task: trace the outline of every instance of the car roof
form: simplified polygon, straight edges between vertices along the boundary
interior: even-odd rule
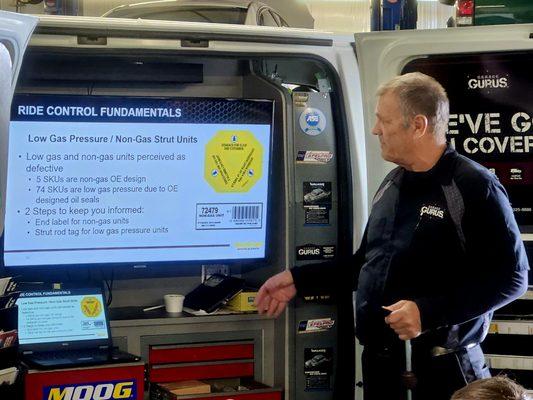
[[[199,7],[197,6],[208,7],[217,7],[240,8],[246,9],[255,1],[247,0],[218,0],[214,1],[196,0],[160,0],[156,1],[152,1],[142,2],[118,6],[106,12],[103,16],[107,16],[118,11],[122,12],[130,10],[138,11],[143,9],[162,8],[185,7],[190,6]]]

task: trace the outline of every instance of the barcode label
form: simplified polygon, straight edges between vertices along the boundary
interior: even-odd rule
[[[235,229],[262,229],[263,203],[200,203],[196,205],[196,230]]]
[[[254,205],[252,206],[233,206],[232,211],[232,219],[237,220],[259,219],[260,213],[260,205]]]

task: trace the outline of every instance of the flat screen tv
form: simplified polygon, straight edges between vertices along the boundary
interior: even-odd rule
[[[3,263],[6,268],[28,271],[37,267],[66,266],[71,267],[96,265],[100,267],[192,263],[264,260],[267,256],[267,232],[270,165],[272,136],[273,101],[263,100],[196,98],[172,98],[23,94],[14,96],[11,113],[6,192],[1,195],[6,201],[3,238]]]

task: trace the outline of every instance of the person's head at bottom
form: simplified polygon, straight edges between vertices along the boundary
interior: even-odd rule
[[[533,400],[533,397],[528,396],[526,389],[509,378],[505,376],[496,376],[489,378],[475,381],[456,391],[452,396],[451,400]]]

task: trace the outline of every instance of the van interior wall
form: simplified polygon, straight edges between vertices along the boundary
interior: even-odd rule
[[[95,58],[101,59],[101,54],[96,53],[83,55],[82,62],[94,66],[95,80],[80,80],[64,75],[64,71],[74,70],[70,61],[80,63],[80,55],[73,52],[67,55],[63,52],[55,53],[51,50],[39,51],[29,48],[21,71],[17,93],[113,95],[168,97],[265,98],[276,101],[277,114],[275,118],[274,135],[279,137],[274,140],[271,187],[271,219],[271,252],[268,266],[254,269],[252,274],[247,265],[236,265],[231,268],[232,275],[242,274],[257,286],[269,276],[277,272],[286,265],[285,246],[287,235],[285,231],[286,219],[284,203],[285,193],[284,144],[285,130],[291,127],[284,122],[284,115],[291,113],[286,110],[288,91],[276,83],[251,73],[252,63],[247,60],[239,60],[227,58],[204,58],[183,56],[178,59],[166,57],[158,58],[170,65],[196,65],[201,64],[203,73],[200,83],[179,83],[180,77],[176,75],[176,82],[169,83],[153,82],[148,81],[151,74],[146,74],[146,81],[124,82],[124,76],[115,76],[104,69],[99,69]],[[200,266],[182,274],[177,272],[175,276],[148,278],[144,276],[138,279],[131,275],[126,279],[117,278],[114,282],[112,307],[145,306],[161,303],[163,295],[169,293],[187,293],[200,283]],[[111,55],[106,58],[123,63],[134,62],[143,66],[143,61],[150,61],[154,59],[154,55],[147,56],[137,55]],[[314,76],[311,67],[302,79],[291,77],[297,81],[306,81]],[[290,63],[280,67],[280,71],[294,70]],[[57,77],[50,72],[61,70]],[[269,68],[262,68],[258,73],[264,73]],[[179,271],[179,267],[173,267],[173,271]],[[268,65],[260,62],[255,65]],[[98,276],[98,271],[91,275]],[[165,67],[165,73],[170,69]],[[271,68],[276,68],[274,63]]]
[[[85,57],[75,53],[51,53],[40,51],[36,55],[29,49],[20,75],[18,92],[31,93],[74,94],[148,96],[203,97],[242,98],[242,68],[238,60],[218,59],[215,63],[193,58],[185,58],[175,59],[154,55],[149,56],[141,54],[111,55],[103,58],[99,53],[87,54]],[[183,83],[182,67],[187,65],[200,66],[203,71],[202,82],[194,83],[189,82]],[[127,80],[127,74],[133,74],[127,69],[135,65],[141,67],[141,74],[143,66],[155,65],[156,71],[161,66],[161,74],[145,73],[146,77],[131,76],[132,80]],[[78,65],[89,65],[94,79],[80,81],[63,73],[70,70],[72,74],[77,74],[76,69]],[[107,64],[114,64],[116,72],[100,67],[105,64],[98,60],[105,60]],[[168,79],[161,78],[163,72],[168,75]],[[172,77],[172,68],[176,71]]]
[[[285,150],[287,139],[287,131],[292,125],[292,119],[288,119],[290,103],[290,93],[280,85],[276,85],[271,81],[262,76],[256,74],[262,71],[253,71],[253,63],[249,63],[252,72],[243,77],[243,97],[253,99],[263,98],[275,101],[274,120],[273,132],[275,137],[273,144],[271,162],[271,174],[278,179],[270,179],[270,203],[269,220],[270,226],[267,235],[270,250],[269,261],[269,267],[242,271],[249,285],[259,287],[270,275],[282,271],[287,263],[285,251],[289,238],[286,221],[288,214],[288,208],[283,206],[286,202],[287,187],[286,182],[286,166]]]
[[[291,187],[287,181],[291,178],[287,167],[288,161],[285,156],[289,157],[290,150],[286,151],[285,148],[290,149],[290,139],[292,135],[292,104],[290,92],[281,85],[273,84],[273,80],[263,77],[264,69],[258,68],[261,63],[250,63],[251,73],[244,77],[243,84],[243,95],[247,98],[258,98],[262,97],[275,100],[274,121],[274,128],[275,139],[273,143],[271,163],[271,173],[280,179],[270,179],[270,187],[271,201],[269,202],[270,210],[269,228],[267,232],[270,251],[269,266],[262,268],[256,268],[243,272],[242,277],[246,279],[247,284],[253,287],[258,287],[271,276],[285,269],[288,264],[286,249],[292,249],[290,219],[292,215],[287,205],[288,193]],[[282,317],[275,320],[275,340],[274,365],[284,365],[285,355],[285,321]],[[274,381],[276,385],[284,386],[285,374],[284,368],[275,368],[274,373]]]

